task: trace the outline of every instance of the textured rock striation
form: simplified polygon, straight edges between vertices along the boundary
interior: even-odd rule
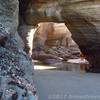
[[[95,72],[100,72],[100,61],[99,63],[100,56],[100,52],[99,54],[100,48],[100,1],[98,0],[61,0],[48,0],[50,1],[44,0],[33,0],[27,5],[27,9],[24,12],[24,16],[23,18],[25,23],[29,25],[35,25],[40,22],[50,21],[59,22],[65,22],[66,25],[71,32],[72,34],[72,36],[75,41],[79,46],[81,50],[86,57],[88,61],[89,61],[91,66],[89,67],[88,71]]]
[[[64,23],[58,23],[48,22],[42,23],[43,22],[39,23],[36,31],[34,35],[34,45],[37,44],[38,45],[39,44],[43,46],[46,45],[51,46],[55,46],[53,45],[58,46],[63,46],[68,47],[68,44],[70,43],[68,43],[71,39],[71,35],[70,31],[69,31]]]
[[[9,0],[3,1],[5,0],[0,0],[0,100],[36,100],[36,91],[33,84],[33,66],[31,58],[23,51],[24,45],[23,41],[22,40],[18,34],[17,32],[18,22],[18,10],[19,2],[16,0]]]

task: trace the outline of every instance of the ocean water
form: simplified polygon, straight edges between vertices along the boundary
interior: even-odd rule
[[[86,59],[80,60],[82,59],[69,59],[68,61],[64,61],[59,63],[55,63],[50,65],[44,64],[43,63],[38,61],[34,61],[34,69],[39,70],[54,70],[67,71],[75,71],[76,73],[76,71],[80,72],[78,71],[83,72],[85,72],[85,68],[88,67],[88,63],[89,64],[87,60]]]

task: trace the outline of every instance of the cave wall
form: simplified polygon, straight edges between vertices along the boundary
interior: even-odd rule
[[[22,40],[19,35],[17,30],[18,26],[19,7],[19,3],[18,0],[0,0],[0,100],[20,100],[25,99],[30,100],[30,98],[35,98],[36,91],[35,90],[33,83],[33,65],[32,60],[23,50],[22,44],[23,46]],[[2,46],[1,44],[3,40],[4,44]],[[24,96],[22,95],[27,94]]]

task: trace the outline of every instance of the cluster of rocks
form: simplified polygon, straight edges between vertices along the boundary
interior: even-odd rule
[[[55,46],[51,47],[47,47],[47,46],[42,50],[44,51],[33,51],[32,58],[43,62],[45,64],[50,64],[59,63],[63,63],[63,61],[67,61],[69,59],[75,59],[80,58],[80,53],[81,53],[78,47],[76,46],[74,46],[67,48],[63,46],[57,47]]]
[[[80,52],[80,51],[78,47],[74,48],[76,47],[68,47],[70,48],[62,47],[54,47],[50,48],[47,48],[49,49],[45,52],[56,56],[63,58],[64,61],[67,61],[69,59],[79,58]]]

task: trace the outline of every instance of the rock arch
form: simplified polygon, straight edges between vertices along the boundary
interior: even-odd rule
[[[32,0],[30,1],[31,5],[28,5],[28,9],[26,9],[24,19],[25,19],[25,23],[29,25],[35,25],[39,22],[49,21],[60,22],[65,22],[67,27],[68,27],[72,34],[73,39],[74,39],[79,46],[84,55],[86,55],[86,57],[89,61],[91,66],[88,70],[88,71],[95,72],[100,72],[100,61],[99,63],[100,56],[100,52],[99,54],[100,48],[100,14],[99,16],[100,9],[100,5],[99,7],[100,1],[96,0],[76,0],[78,1],[70,0],[71,1],[65,0],[61,0],[63,1],[57,0],[52,0],[48,1],[44,0],[38,0],[34,2],[33,1],[35,0]]]

